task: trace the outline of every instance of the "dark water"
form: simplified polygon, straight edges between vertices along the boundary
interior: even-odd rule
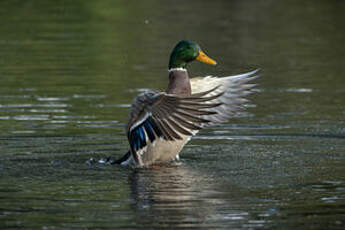
[[[308,0],[304,1],[155,1],[33,1],[0,1],[0,229],[115,229],[119,228],[226,229],[344,229],[345,221],[345,34],[345,1]],[[264,75],[259,81],[259,92],[251,97],[255,106],[228,124],[203,130],[183,149],[181,163],[163,167],[159,170],[134,170],[98,163],[86,163],[92,157],[96,161],[109,156],[117,159],[128,149],[123,129],[131,103],[136,94],[146,88],[164,89],[167,82],[167,65],[170,50],[181,38],[197,41],[209,55],[220,63],[216,68],[196,62],[189,67],[190,75],[210,75],[224,76],[261,68]]]

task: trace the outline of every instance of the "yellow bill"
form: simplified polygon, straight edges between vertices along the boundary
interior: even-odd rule
[[[197,60],[208,64],[215,65],[217,64],[217,62],[209,57],[203,52],[200,49],[199,54],[196,59]]]

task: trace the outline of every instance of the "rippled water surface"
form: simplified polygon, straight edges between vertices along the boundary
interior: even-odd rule
[[[344,1],[246,1],[121,1],[75,1],[0,1],[0,229],[116,229],[120,228],[223,229],[343,229],[345,224],[345,45],[344,17],[345,5]],[[103,163],[109,157],[116,159],[128,150],[124,129],[130,105],[135,95],[148,88],[164,89],[167,83],[167,66],[169,54],[175,43],[182,39],[196,40],[219,65],[215,67],[193,62],[189,68],[190,76],[207,75],[225,76],[260,68],[264,76],[257,80],[259,92],[249,97],[254,105],[227,124],[203,130],[181,152],[181,162],[163,166],[159,169],[128,169]]]

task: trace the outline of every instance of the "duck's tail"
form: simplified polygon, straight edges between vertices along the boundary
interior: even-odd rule
[[[123,164],[121,163],[125,162],[130,158],[131,154],[130,149],[124,156],[119,159],[112,162],[111,164]]]

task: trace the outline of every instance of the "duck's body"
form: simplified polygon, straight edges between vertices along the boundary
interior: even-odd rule
[[[257,77],[255,74],[257,70],[244,74],[220,78],[214,77],[199,77],[190,79],[186,67],[187,63],[195,59],[204,62],[215,65],[217,63],[205,55],[197,44],[193,42],[181,41],[174,49],[171,55],[169,66],[169,83],[165,92],[153,91],[147,91],[137,96],[132,105],[132,109],[126,129],[127,134],[130,145],[130,149],[127,154],[116,162],[122,165],[130,165],[134,167],[140,167],[172,161],[179,158],[179,154],[183,147],[198,130],[204,127],[208,124],[214,124],[228,121],[237,112],[241,109],[247,100],[241,97],[248,95],[255,84],[247,84],[247,82]]]

